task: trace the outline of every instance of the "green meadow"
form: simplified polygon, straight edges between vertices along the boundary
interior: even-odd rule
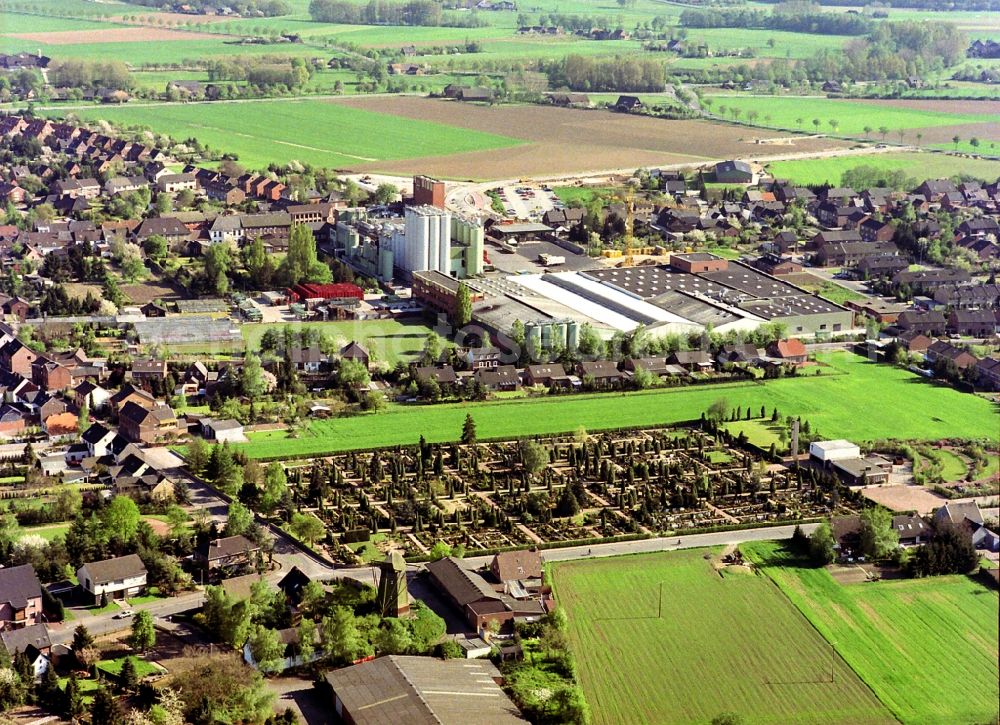
[[[378,413],[315,422],[297,439],[273,433],[264,438],[252,434],[243,448],[251,457],[269,459],[415,443],[421,434],[431,443],[458,440],[466,413],[473,415],[480,438],[498,438],[571,432],[582,426],[591,431],[621,427],[666,425],[699,418],[715,400],[725,399],[731,407],[778,409],[784,414],[801,415],[821,436],[862,441],[886,438],[936,440],[947,437],[997,437],[997,406],[983,398],[933,384],[906,370],[877,364],[849,353],[822,354],[823,373],[763,382],[664,389],[622,394],[595,394],[517,399],[498,402],[409,405],[391,404]]]
[[[746,723],[833,723],[851,725],[894,722],[888,711],[842,659],[833,657],[826,641],[767,578],[744,571],[717,572],[706,558],[709,550],[697,549],[683,551],[558,563],[550,569],[556,600],[567,613],[570,645],[576,659],[579,677],[596,725],[627,723],[707,723],[722,712],[734,712]]]
[[[889,171],[902,169],[907,175],[920,179],[927,177],[943,178],[959,174],[965,174],[989,181],[996,180],[1000,175],[1000,161],[964,158],[943,154],[921,153],[872,153],[874,154],[811,159],[802,159],[772,162],[768,168],[776,178],[788,180],[796,184],[824,184],[839,185],[844,171],[862,165],[872,166]]]
[[[920,725],[997,722],[1000,693],[997,659],[998,635],[998,593],[966,576],[946,576],[843,585],[834,580],[827,569],[804,567],[778,543],[762,542],[742,546],[790,600],[902,723]]]
[[[755,123],[810,132],[816,130],[812,120],[820,119],[819,132],[826,133],[831,132],[830,119],[839,121],[837,134],[864,136],[864,128],[869,125],[873,129],[871,137],[874,141],[880,138],[878,130],[882,125],[890,130],[886,140],[896,140],[897,130],[970,123],[986,123],[996,120],[988,114],[956,113],[888,107],[854,101],[816,97],[781,96],[777,97],[712,95],[711,111],[719,113],[721,106],[738,109],[744,114],[740,117],[745,121],[747,112],[754,111],[759,113]]]
[[[323,166],[342,168],[368,162],[450,154],[507,147],[522,143],[519,139],[454,127],[434,122],[401,118],[318,100],[264,100],[244,102],[83,108],[73,111],[84,120],[92,121],[100,119],[127,126],[140,126],[181,139],[196,137],[205,145],[237,154],[244,165],[259,168],[293,159]]]

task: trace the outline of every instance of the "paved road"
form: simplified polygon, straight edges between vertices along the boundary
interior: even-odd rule
[[[50,626],[50,638],[54,644],[69,644],[73,637],[73,630],[82,623],[92,635],[96,636],[115,633],[128,630],[131,626],[131,618],[114,619],[115,611],[103,614],[95,615],[76,616],[73,620]],[[129,608],[137,611],[142,610],[149,611],[154,619],[160,618],[201,607],[204,601],[204,592],[196,591],[182,594],[178,596],[134,606]]]

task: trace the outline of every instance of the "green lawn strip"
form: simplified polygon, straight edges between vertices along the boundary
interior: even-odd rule
[[[36,535],[50,542],[58,537],[65,536],[70,526],[69,522],[59,524],[47,524],[36,526],[23,527],[19,528],[21,536]]]
[[[844,171],[860,166],[871,166],[888,171],[899,170],[916,179],[928,177],[948,177],[958,174],[965,174],[989,181],[995,181],[1000,174],[1000,161],[963,158],[944,154],[914,153],[877,153],[825,158],[788,160],[772,162],[768,167],[773,176],[799,184],[824,184],[839,185]]]
[[[778,451],[783,451],[787,449],[787,444],[781,444],[780,433],[782,429],[780,424],[771,422],[769,417],[763,420],[759,419],[724,423],[723,427],[737,438],[741,432],[745,434],[748,442],[767,451],[773,443]]]
[[[874,363],[850,353],[828,353],[817,357],[829,366],[820,377],[812,374],[758,383],[705,385],[621,394],[588,394],[534,398],[496,402],[389,406],[380,413],[312,422],[309,436],[293,439],[268,436],[267,440],[252,439],[241,447],[250,457],[273,458],[415,443],[421,434],[432,443],[458,439],[466,413],[474,417],[480,438],[500,438],[574,431],[581,426],[592,431],[611,428],[665,425],[699,418],[715,400],[726,399],[729,404],[757,411],[763,405],[768,412],[777,407],[782,414],[802,415],[820,435],[830,438],[848,438],[859,442],[885,438],[935,440],[947,437],[981,438],[996,433],[996,405],[984,399],[931,383],[906,370]],[[877,415],[863,415],[862,411],[878,411]]]
[[[86,678],[88,679],[78,679],[78,686],[84,703],[89,705],[93,698],[94,693],[100,686],[100,682],[96,679]],[[69,680],[69,677],[59,677],[59,685],[64,691]]]
[[[597,198],[604,198],[609,197],[617,191],[614,187],[602,186],[571,186],[569,187],[553,187],[553,192],[560,200],[564,204],[568,206],[578,203],[585,206],[593,200]]]
[[[166,595],[163,595],[158,588],[154,586],[155,587],[149,587],[146,595],[131,598],[127,599],[127,603],[131,606],[135,606],[161,600],[166,598]]]
[[[446,155],[471,151],[497,149],[523,143],[519,139],[413,119],[402,119],[396,116],[354,108],[335,102],[312,100],[257,101],[235,104],[230,103],[105,107],[76,111],[83,120],[93,121],[101,119],[121,124],[146,126],[179,139],[195,136],[205,145],[238,154],[243,164],[262,168],[273,162],[283,163],[293,159],[325,166],[343,167],[374,161]]]
[[[110,599],[107,605],[103,607],[96,605],[88,608],[87,611],[89,615],[95,615],[104,614],[120,610],[120,608],[114,599]]]
[[[120,657],[109,660],[102,660],[96,663],[95,668],[105,673],[115,676],[119,674],[126,658],[127,657]],[[135,667],[137,676],[141,678],[160,672],[159,668],[155,665],[137,656],[132,656],[133,663]]]
[[[821,296],[837,304],[842,304],[848,301],[864,299],[864,295],[834,282],[828,281],[824,281],[816,292]]]
[[[831,660],[829,645],[768,578],[734,573],[720,575],[704,557],[710,550],[702,549],[554,564],[552,574],[556,599],[567,612],[570,644],[576,658],[579,676],[596,724],[674,722],[706,723],[722,712],[733,711],[748,723],[890,723],[890,714],[842,660]]]
[[[777,542],[743,544],[744,552],[763,565],[763,569],[901,722],[925,725],[953,723],[995,722],[998,714],[998,669],[997,664],[998,594],[968,577],[954,576],[909,580],[885,580],[875,583],[840,585],[824,568],[802,568]]]

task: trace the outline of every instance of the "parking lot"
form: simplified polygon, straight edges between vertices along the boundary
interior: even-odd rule
[[[561,207],[561,203],[550,188],[521,185],[509,185],[495,188],[494,190],[499,196],[504,205],[507,216],[523,220],[539,221],[544,213],[552,209]]]

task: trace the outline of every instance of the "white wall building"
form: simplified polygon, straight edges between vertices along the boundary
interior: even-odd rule
[[[849,441],[842,439],[837,440],[819,441],[812,442],[810,445],[810,457],[824,463],[841,460],[857,459],[861,458],[861,451],[859,446]]]

